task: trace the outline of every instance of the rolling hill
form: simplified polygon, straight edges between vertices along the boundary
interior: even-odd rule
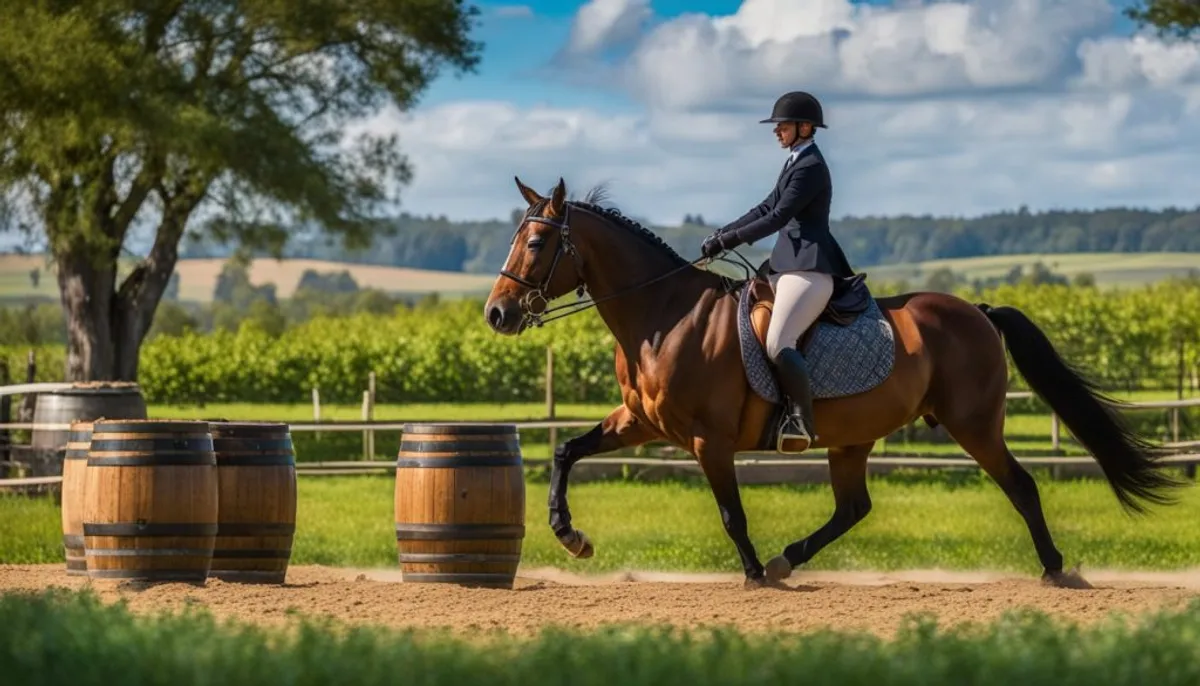
[[[322,272],[348,271],[361,288],[375,288],[393,293],[412,294],[436,293],[451,297],[465,294],[487,292],[495,281],[494,275],[354,264],[307,259],[255,259],[250,269],[251,282],[257,285],[274,282],[278,297],[290,297],[305,270],[312,269]],[[46,258],[42,255],[2,254],[0,258],[0,298],[11,299],[35,297],[59,299],[58,286],[54,273],[47,268]],[[181,259],[175,268],[180,278],[179,300],[211,302],[215,282],[225,260],[220,258]],[[37,288],[32,284],[29,273],[36,268],[42,271]]]
[[[1173,276],[1186,276],[1191,270],[1200,271],[1200,253],[1160,252],[1156,253],[1070,253],[1011,255],[942,259],[911,263],[870,266],[857,265],[858,270],[866,272],[872,284],[907,280],[911,287],[918,287],[935,270],[947,268],[970,279],[1003,276],[1015,266],[1028,266],[1040,261],[1053,271],[1070,277],[1083,272],[1091,273],[1100,287],[1135,287]],[[322,272],[347,270],[361,287],[406,294],[437,293],[446,297],[486,293],[495,281],[495,275],[358,264],[310,259],[287,259],[282,261],[260,258],[251,263],[251,279],[254,284],[275,283],[278,297],[290,297],[305,270],[312,269]],[[58,286],[53,274],[47,272],[45,258],[40,255],[2,254],[0,258],[0,298],[9,300],[36,297],[58,300]],[[180,276],[180,300],[210,303],[215,282],[224,262],[221,258],[182,259],[176,268]],[[29,274],[35,267],[43,270],[37,288],[33,287]],[[722,268],[723,272],[740,276],[740,271]]]
[[[859,267],[858,271],[867,272],[870,282],[881,282],[905,280],[914,285],[921,283],[934,271],[945,267],[970,279],[1003,276],[1016,266],[1029,267],[1039,261],[1052,271],[1070,278],[1081,273],[1091,273],[1099,287],[1136,287],[1171,277],[1184,277],[1192,270],[1200,271],[1200,253],[1176,252],[1141,253],[1074,253],[1007,255],[943,259],[912,263]]]

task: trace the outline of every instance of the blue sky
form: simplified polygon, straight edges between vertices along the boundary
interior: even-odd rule
[[[1175,42],[1137,31],[1121,14],[1127,0],[537,0],[522,2],[475,1],[482,11],[474,36],[486,45],[476,75],[442,74],[409,112],[387,111],[357,127],[398,134],[415,176],[401,192],[400,211],[460,219],[506,218],[521,205],[512,177],[547,190],[562,176],[578,195],[595,183],[607,183],[612,201],[628,214],[658,224],[676,224],[691,213],[718,225],[742,214],[770,190],[784,154],[760,120],[783,91],[808,90],[820,97],[830,126],[817,137],[834,179],[833,216],[918,214],[970,216],[1019,208],[1197,207],[1200,193],[1200,42]],[[570,53],[563,51],[574,33],[585,46]]]
[[[400,132],[417,175],[402,200],[408,212],[466,218],[503,217],[519,204],[511,176],[546,189],[562,175],[573,188],[606,181],[622,210],[651,221],[674,224],[691,212],[717,223],[735,218],[766,195],[782,155],[766,129],[756,123],[785,90],[809,90],[821,98],[832,126],[818,138],[835,175],[834,216],[902,213],[968,216],[1026,206],[1032,209],[1196,205],[1200,188],[1187,186],[1200,150],[1200,48],[1138,33],[1115,0],[917,0],[854,2],[850,0],[538,0],[525,3],[476,2],[483,12],[475,35],[486,45],[478,74],[440,77],[412,112],[381,118],[371,125]],[[591,46],[566,60],[562,51],[574,30]]]
[[[530,2],[476,1],[472,3],[481,10],[473,36],[484,44],[481,63],[474,74],[465,76],[447,75],[434,82],[421,98],[421,106],[426,107],[459,100],[480,99],[501,99],[525,106],[541,103],[560,105],[580,105],[610,110],[636,108],[632,101],[619,95],[544,81],[536,73],[548,64],[568,38],[573,18],[586,0],[534,0]],[[653,0],[652,7],[659,20],[668,20],[686,13],[725,15],[735,13],[741,4],[741,0]],[[1128,34],[1133,30],[1132,22],[1119,14],[1113,18],[1113,33]],[[890,5],[892,0],[853,0],[854,4],[884,6]],[[1132,3],[1114,2],[1114,7],[1123,7]]]

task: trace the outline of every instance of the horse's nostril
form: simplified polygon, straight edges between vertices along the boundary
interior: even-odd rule
[[[493,305],[488,312],[488,321],[491,326],[496,329],[501,328],[504,323],[504,312],[499,306]]]

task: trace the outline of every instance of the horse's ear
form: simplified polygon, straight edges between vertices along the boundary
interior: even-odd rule
[[[555,215],[561,214],[566,200],[566,189],[564,180],[560,177],[558,183],[553,189],[550,204],[551,209]]]
[[[522,183],[518,177],[514,176],[515,182],[520,193],[529,205],[532,206],[544,200],[536,191]]]

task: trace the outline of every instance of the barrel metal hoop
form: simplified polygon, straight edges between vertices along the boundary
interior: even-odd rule
[[[106,536],[119,537],[142,537],[146,536],[177,537],[204,536],[215,536],[218,531],[218,525],[214,523],[141,523],[135,522],[89,523],[85,522],[82,526],[85,537],[102,537]]]
[[[439,468],[518,467],[523,464],[520,455],[507,454],[494,457],[486,455],[463,455],[451,457],[401,457],[396,460],[396,468]]]
[[[509,540],[522,539],[525,535],[525,526],[521,524],[448,524],[426,523],[397,523],[395,527],[397,540],[467,540],[498,539]]]
[[[157,467],[180,466],[217,466],[215,454],[211,452],[205,453],[160,451],[151,455],[139,456],[107,457],[97,456],[94,452],[89,456],[87,462],[88,467]]]
[[[399,553],[399,562],[415,564],[450,563],[512,563],[520,561],[521,554],[491,553]]]

